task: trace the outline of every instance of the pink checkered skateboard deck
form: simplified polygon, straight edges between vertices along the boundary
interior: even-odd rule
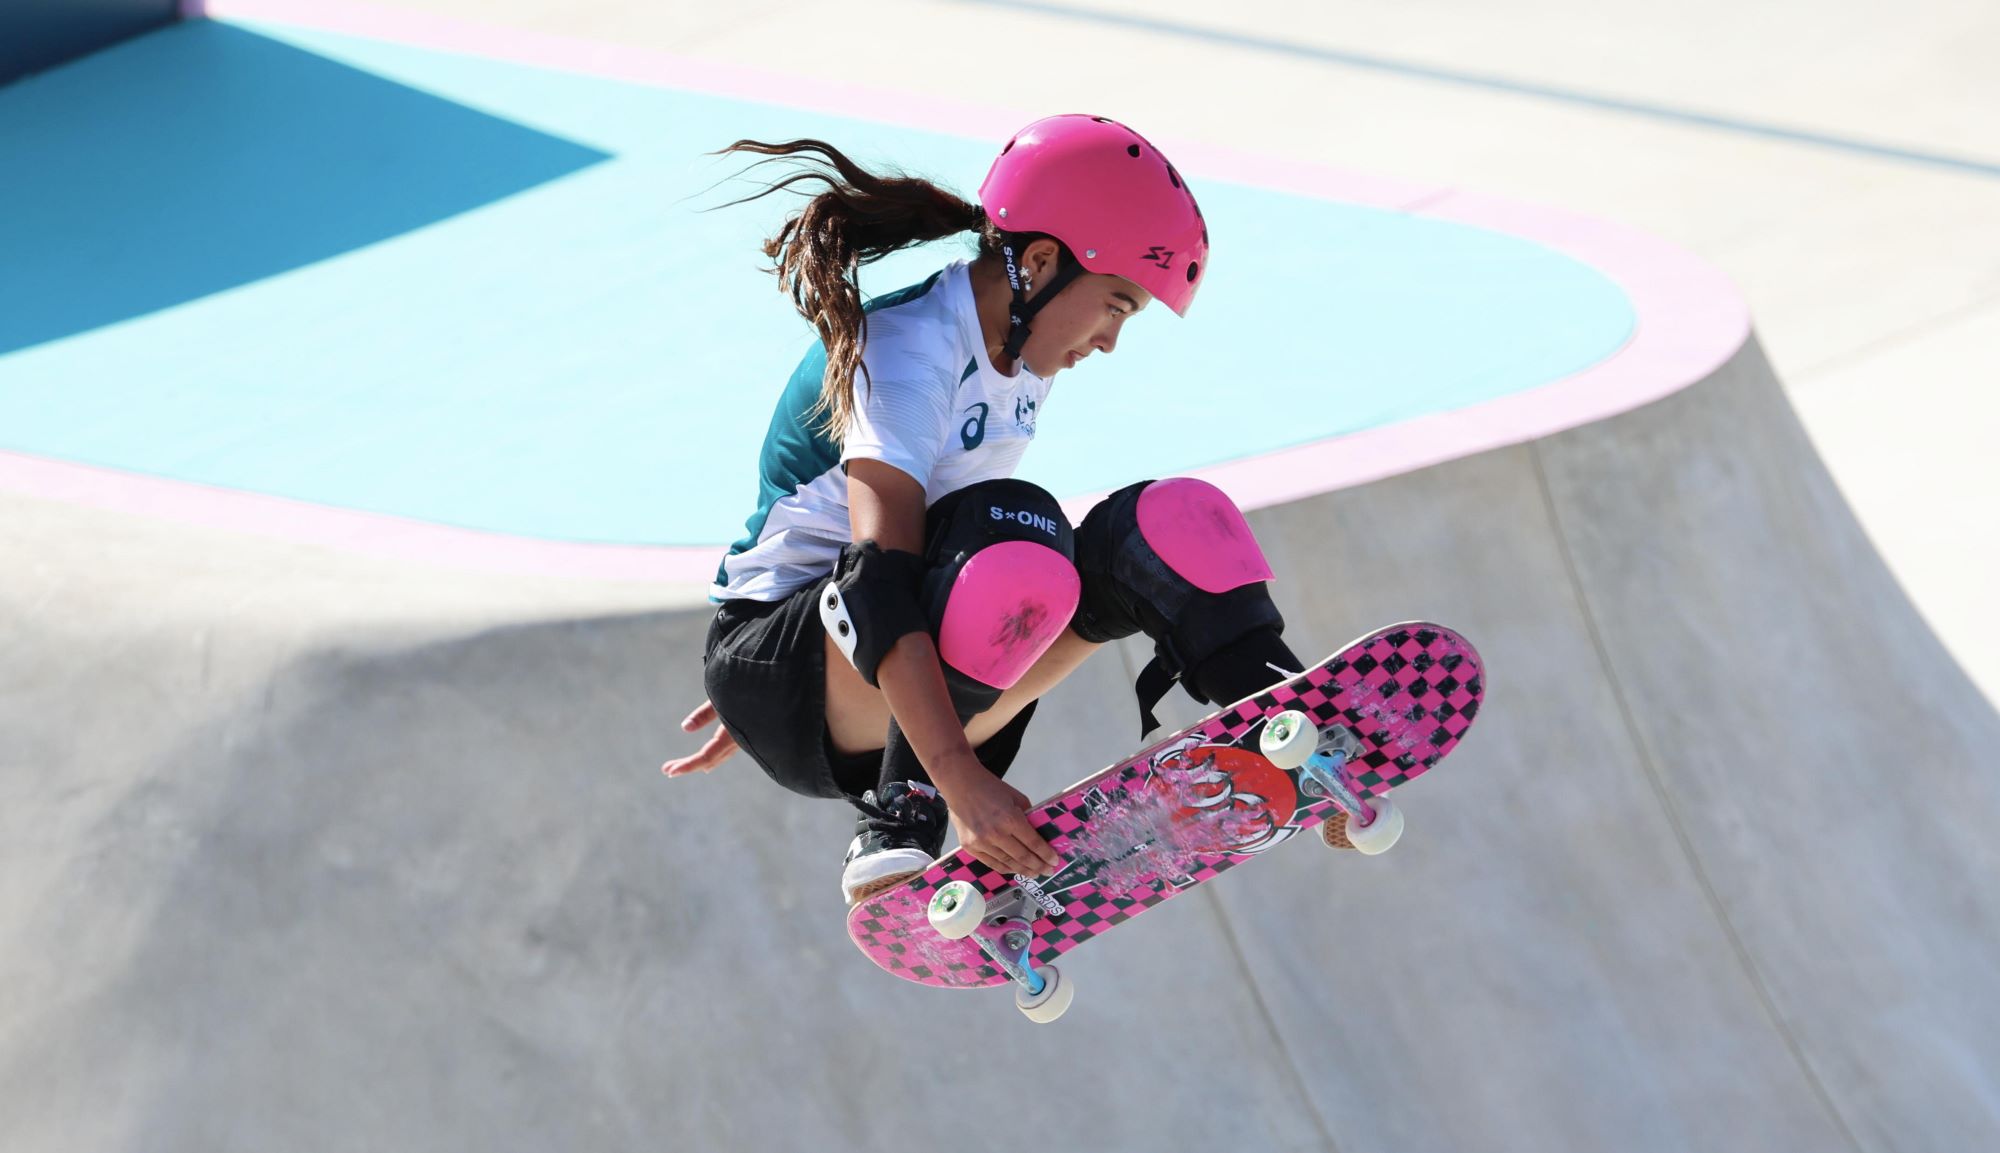
[[[1053,877],[1031,880],[999,874],[959,850],[942,857],[922,877],[857,904],[848,914],[849,937],[881,968],[916,983],[961,988],[1004,984],[1013,979],[974,938],[948,939],[931,925],[926,911],[938,890],[957,880],[974,887],[992,905],[1003,901],[1025,908],[1017,924],[1034,915],[1023,962],[1039,967],[1111,928],[1280,844],[1344,807],[1322,783],[1331,764],[1351,797],[1374,798],[1427,772],[1458,743],[1476,716],[1484,693],[1483,672],[1474,648],[1450,629],[1418,621],[1374,631],[1291,680],[1220,711],[1077,784],[1028,813],[1064,864]],[[1280,769],[1258,752],[1261,729],[1288,709],[1303,711],[1322,735],[1339,734],[1343,749],[1330,761],[1319,757],[1317,768]]]

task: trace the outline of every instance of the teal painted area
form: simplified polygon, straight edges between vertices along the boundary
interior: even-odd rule
[[[703,214],[745,188],[716,184],[740,165],[703,154],[741,136],[829,138],[866,162],[892,162],[970,193],[984,174],[994,143],[261,24],[251,32],[345,67],[544,139],[611,158],[394,231],[258,277],[0,356],[0,449],[468,527],[562,540],[705,545],[734,539],[759,503],[759,456],[773,407],[813,337],[759,267],[758,245],[783,211],[775,200]],[[1127,326],[1119,352],[1059,376],[1021,474],[1062,494],[1102,488],[1464,406],[1566,376],[1612,355],[1629,337],[1635,318],[1621,291],[1595,271],[1534,244],[1463,226],[1197,179],[1216,247],[1208,282],[1186,322],[1157,307]],[[27,177],[45,203],[80,198],[107,227],[129,227],[143,191],[203,176],[184,153],[129,143],[120,154],[130,180],[116,194],[37,171]],[[20,235],[34,279],[0,261],[0,293],[22,300],[76,270],[59,263],[73,237]],[[910,285],[967,248],[951,241],[870,266],[864,287]],[[261,67],[220,78],[244,85],[237,111],[211,115],[249,117],[274,82]],[[318,120],[357,113],[352,86],[317,89]],[[23,114],[16,88],[0,91],[0,125]],[[93,124],[76,124],[67,138],[76,150],[96,148]],[[319,213],[377,215],[382,206],[332,203]],[[117,52],[76,64],[88,73]],[[291,153],[270,142],[272,164]]]
[[[174,307],[417,230],[603,161],[606,155],[240,28],[200,20],[131,41],[83,63],[33,79],[0,95],[0,158],[14,175],[0,184],[0,354]]]

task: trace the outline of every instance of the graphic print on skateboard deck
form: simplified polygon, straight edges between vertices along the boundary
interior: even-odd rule
[[[1413,621],[1375,631],[1299,675],[1186,728],[1064,791],[1027,814],[1064,863],[1057,875],[1020,886],[1036,912],[1029,964],[1044,965],[1096,935],[1288,839],[1339,810],[1335,800],[1312,792],[1304,769],[1281,770],[1257,752],[1259,731],[1267,720],[1286,710],[1303,710],[1323,732],[1343,727],[1359,738],[1360,749],[1341,771],[1350,789],[1362,798],[1378,796],[1428,771],[1457,744],[1477,714],[1485,685],[1477,653],[1461,636],[1441,626]],[[972,938],[949,940],[930,925],[926,911],[934,892],[951,881],[965,881],[991,899],[1015,886],[1015,879],[986,867],[959,849],[939,859],[919,878],[857,904],[848,914],[849,937],[879,966],[914,983],[965,988],[1005,984],[1011,979]]]

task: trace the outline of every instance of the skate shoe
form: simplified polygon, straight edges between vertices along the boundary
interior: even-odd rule
[[[947,821],[947,807],[932,786],[916,782],[893,782],[880,792],[869,790],[855,805],[863,813],[857,824],[857,834],[847,852],[841,881],[844,898],[850,907],[862,900],[906,882],[928,868],[941,852]]]

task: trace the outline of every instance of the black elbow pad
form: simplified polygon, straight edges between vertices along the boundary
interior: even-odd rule
[[[832,578],[820,590],[818,600],[819,616],[828,634],[869,685],[876,685],[880,662],[904,635],[930,630],[919,600],[921,583],[927,565],[918,555],[900,550],[883,550],[871,539],[849,544],[843,549]]]

